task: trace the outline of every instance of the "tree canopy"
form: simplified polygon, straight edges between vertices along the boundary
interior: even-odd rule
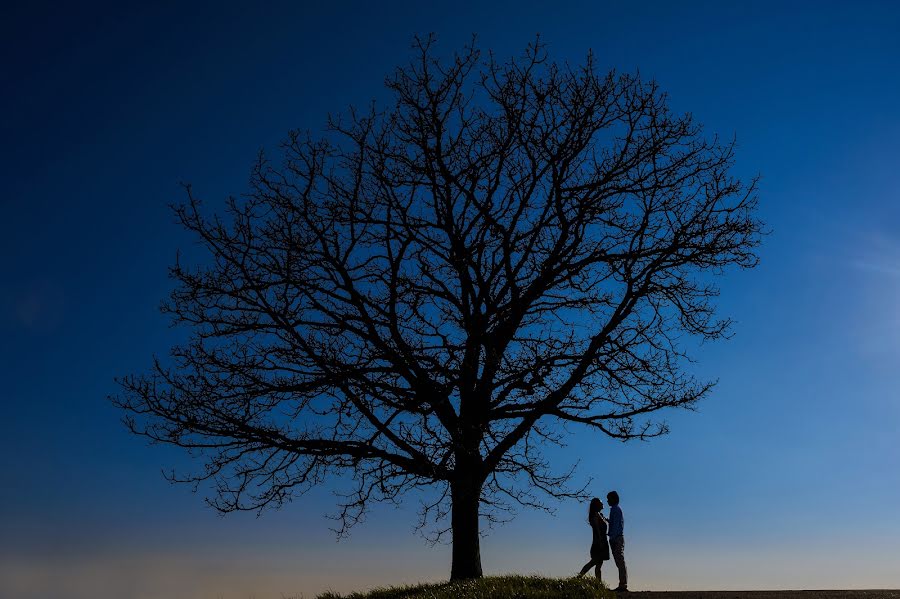
[[[341,530],[357,521],[373,501],[396,500],[406,491],[427,488],[422,522],[437,521],[436,533],[453,531],[453,578],[480,576],[479,517],[490,517],[508,504],[540,505],[540,495],[579,496],[567,483],[572,468],[553,469],[540,450],[565,439],[565,422],[617,439],[650,438],[667,432],[660,410],[692,407],[713,385],[690,376],[685,339],[718,339],[728,334],[730,320],[715,313],[715,276],[728,267],[752,268],[763,225],[756,217],[756,183],[733,176],[734,145],[706,135],[690,114],[674,114],[656,83],[630,74],[598,71],[593,55],[580,65],[553,63],[542,43],[534,43],[519,57],[502,62],[470,45],[446,61],[436,57],[433,38],[416,41],[413,59],[386,79],[392,101],[332,118],[321,136],[293,130],[275,160],[261,154],[253,169],[248,193],[228,201],[224,216],[207,212],[191,189],[174,213],[208,252],[209,261],[170,268],[176,287],[162,309],[192,334],[146,374],[126,376],[115,398],[132,432],[193,451],[204,466],[182,480],[212,481],[210,503],[221,511],[274,507],[337,474],[355,481],[340,502]]]

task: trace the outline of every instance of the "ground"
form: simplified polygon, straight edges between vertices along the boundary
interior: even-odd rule
[[[802,591],[658,591],[632,592],[620,595],[629,599],[900,599],[900,590],[804,590]]]
[[[506,575],[473,580],[427,584],[371,590],[367,592],[344,595],[333,593],[324,593],[317,599],[900,599],[900,590],[864,590],[746,591],[642,591],[626,593],[614,593],[591,577],[554,579],[535,576]]]

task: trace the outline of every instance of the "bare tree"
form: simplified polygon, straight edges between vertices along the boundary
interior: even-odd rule
[[[573,470],[554,473],[539,452],[542,445],[562,442],[569,422],[617,439],[650,438],[668,431],[654,413],[667,408],[690,408],[712,388],[687,374],[684,339],[716,339],[727,335],[729,321],[714,314],[712,275],[729,266],[753,267],[762,227],[755,214],[755,181],[743,183],[732,175],[733,145],[706,137],[690,115],[672,114],[656,84],[628,74],[598,73],[591,55],[582,66],[553,64],[539,42],[518,58],[503,63],[471,46],[449,60],[437,60],[431,38],[416,41],[414,60],[387,79],[393,103],[331,119],[321,139],[293,131],[283,145],[283,161],[274,164],[261,154],[252,172],[250,192],[227,203],[227,218],[205,214],[189,187],[187,201],[174,209],[181,224],[195,234],[211,256],[206,264],[170,268],[177,285],[163,309],[193,334],[148,374],[124,377],[116,402],[132,432],[188,449],[203,459],[203,470],[176,480],[215,481],[209,502],[222,512],[275,506],[338,473],[355,481],[340,503],[341,532],[358,520],[373,501],[396,500],[406,491],[423,488],[422,519],[435,534],[452,533],[453,579],[481,576],[479,519],[496,517],[516,505],[540,505],[540,491],[555,497],[581,496],[566,485]]]

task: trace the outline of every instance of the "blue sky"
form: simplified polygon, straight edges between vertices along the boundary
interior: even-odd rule
[[[562,2],[276,3],[256,6],[160,3],[132,6],[30,4],[7,10],[0,24],[2,67],[0,238],[0,407],[0,597],[45,597],[66,589],[66,597],[276,597],[447,577],[449,547],[430,548],[412,532],[414,508],[379,507],[348,541],[337,543],[324,518],[334,503],[324,487],[274,513],[219,517],[187,488],[165,484],[160,468],[186,463],[183,454],[129,437],[105,397],[116,390],[112,377],[144,369],[181,337],[156,310],[171,286],[165,273],[178,248],[191,252],[192,242],[175,225],[166,204],[181,199],[178,182],[189,181],[211,204],[245,189],[251,162],[259,147],[273,148],[290,128],[320,129],[328,112],[386,97],[382,77],[408,57],[411,35],[434,31],[447,54],[477,32],[481,46],[508,57],[541,33],[556,60],[580,61],[593,48],[600,66],[639,71],[669,92],[674,109],[692,112],[710,133],[738,136],[738,174],[761,174],[761,215],[773,230],[761,250],[760,268],[722,278],[721,310],[737,320],[734,340],[703,347],[696,374],[720,379],[720,386],[696,413],[671,414],[671,435],[651,443],[622,444],[578,432],[555,458],[561,465],[582,458],[581,474],[597,480],[597,495],[617,487],[626,516],[630,570],[634,589],[723,588],[900,588],[900,444],[900,182],[900,8],[892,2],[616,3]],[[555,516],[525,512],[482,542],[485,570],[569,575],[582,566],[590,540],[581,505],[563,503]]]

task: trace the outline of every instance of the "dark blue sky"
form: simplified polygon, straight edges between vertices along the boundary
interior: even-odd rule
[[[508,57],[541,33],[555,59],[577,62],[592,48],[601,66],[640,71],[669,91],[674,109],[692,112],[710,133],[738,136],[738,174],[761,174],[761,215],[775,232],[764,243],[760,268],[724,278],[721,307],[737,320],[735,340],[704,348],[696,373],[721,378],[720,388],[697,414],[673,415],[671,436],[651,444],[622,445],[578,434],[560,462],[589,457],[582,471],[624,491],[637,588],[898,587],[900,471],[898,384],[900,380],[900,10],[893,2],[616,3],[554,2],[319,3],[118,5],[29,3],[6,9],[0,24],[0,144],[2,174],[0,260],[0,469],[0,595],[45,596],[48,579],[73,589],[69,597],[193,597],[343,589],[446,576],[447,548],[429,549],[411,533],[412,511],[381,509],[350,541],[336,545],[322,516],[331,506],[327,488],[262,519],[216,516],[185,488],[166,485],[159,468],[184,463],[182,454],[128,437],[105,397],[115,391],[113,377],[141,370],[179,338],[156,309],[170,287],[165,271],[179,248],[191,254],[193,245],[174,224],[166,204],[181,200],[179,181],[190,181],[211,206],[245,189],[251,162],[260,147],[273,149],[289,128],[320,129],[327,114],[384,97],[383,77],[408,57],[412,34],[437,32],[441,50],[449,54],[477,32],[481,46]],[[581,505],[562,505],[556,518],[527,513],[485,540],[485,569],[567,575],[580,566],[584,540]]]

